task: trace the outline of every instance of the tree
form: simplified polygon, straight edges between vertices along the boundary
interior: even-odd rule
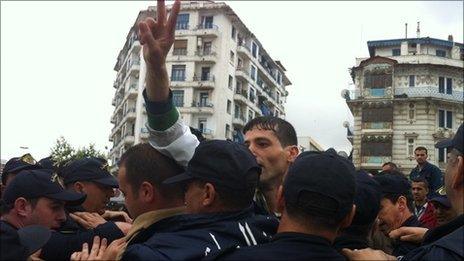
[[[54,162],[54,166],[59,167],[63,166],[67,163],[75,160],[82,159],[88,157],[96,157],[100,158],[107,159],[106,154],[95,149],[95,144],[91,144],[87,147],[78,148],[77,150],[73,148],[63,136],[60,136],[57,140],[55,145],[51,149],[51,153],[52,161]]]

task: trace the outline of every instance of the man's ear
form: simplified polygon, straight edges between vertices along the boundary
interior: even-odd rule
[[[293,163],[299,154],[299,150],[297,146],[296,145],[286,146],[287,156],[287,160],[288,162]]]
[[[206,207],[209,206],[210,206],[214,203],[215,199],[217,196],[214,185],[213,185],[210,183],[206,183],[203,187],[203,194],[202,205]]]
[[[23,217],[27,216],[30,212],[32,208],[31,204],[24,198],[22,197],[20,197],[16,199],[14,203],[14,208],[18,214],[19,215]]]
[[[350,213],[343,219],[341,224],[341,228],[345,228],[350,226],[355,215],[356,211],[356,206],[357,205],[353,204]]]
[[[86,194],[85,193],[84,188],[84,184],[82,182],[78,181],[73,184],[73,189],[77,192]]]
[[[408,208],[407,205],[407,201],[406,197],[402,196],[400,196],[397,201],[398,207],[400,211],[403,211]]]
[[[464,185],[464,173],[463,175],[464,169],[464,158],[463,156],[459,156],[456,158],[457,162],[456,161],[457,166],[456,167],[458,171],[455,173],[454,174],[451,180],[452,184],[451,185],[453,189],[459,189],[463,187]]]
[[[276,207],[276,211],[279,213],[283,213],[283,211],[285,208],[285,201],[283,193],[283,187],[284,186],[280,185],[277,192],[276,197],[277,206]]]
[[[152,202],[154,200],[155,196],[155,189],[151,183],[145,181],[140,185],[138,193],[140,198],[146,203]]]

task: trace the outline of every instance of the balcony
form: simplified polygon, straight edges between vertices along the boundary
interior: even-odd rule
[[[217,58],[217,54],[214,50],[208,49],[206,50],[199,50],[195,52],[195,56],[194,60],[197,62],[216,62]]]
[[[135,138],[133,134],[134,133],[129,132],[125,134],[123,140],[124,140],[124,144],[126,145],[130,145],[134,144]]]
[[[136,117],[136,109],[134,108],[130,108],[128,109],[127,109],[124,115],[124,118],[133,119],[137,118]]]
[[[199,102],[193,101],[191,105],[191,107],[180,107],[178,108],[181,113],[192,113],[209,114],[213,114],[214,112],[213,105],[211,102],[207,101],[201,101]]]
[[[185,48],[174,48],[172,54],[174,56],[186,56],[187,54],[187,49]]]
[[[392,129],[392,122],[363,122],[362,125],[362,130],[368,130],[366,129],[373,130],[379,130]]]
[[[464,99],[463,92],[462,90],[457,90],[453,89],[451,94],[440,92],[439,87],[435,86],[428,86],[426,87],[415,87],[399,88],[395,88],[395,97],[398,98],[433,98],[462,103]],[[397,97],[402,96],[404,97]]]
[[[246,117],[245,119],[244,115],[234,115],[234,117],[232,121],[232,124],[238,127],[243,127],[247,121],[246,122]]]
[[[195,32],[196,35],[218,37],[219,33],[219,27],[216,25],[209,23],[203,23],[205,24],[201,24],[197,25]]]
[[[374,99],[381,98],[385,99],[386,98],[392,98],[392,89],[391,87],[388,87],[384,88],[366,88],[362,90],[362,93],[359,89],[353,90],[349,90],[345,98],[347,101],[352,100],[368,98],[369,99],[373,98]]]
[[[215,87],[215,79],[214,75],[208,74],[210,75],[202,75],[201,77],[197,76],[194,76],[193,79],[192,86],[196,88],[203,89],[211,89]]]
[[[241,102],[241,103],[245,104],[247,103],[248,95],[247,91],[246,90],[242,90],[236,89],[235,93],[234,94],[234,100]]]
[[[130,85],[126,93],[126,96],[129,98],[135,98],[138,94],[137,85],[138,84],[134,83]]]
[[[254,58],[252,55],[250,48],[251,47],[246,46],[244,43],[239,43],[237,47],[237,53],[242,53],[240,54],[245,55],[251,60]]]
[[[244,69],[246,68],[241,67],[237,67],[236,72],[236,77],[238,78],[242,78],[244,80],[248,81],[250,83],[254,83],[254,81],[250,76],[249,72]]]

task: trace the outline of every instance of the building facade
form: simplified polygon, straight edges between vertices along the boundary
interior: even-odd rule
[[[317,151],[319,152],[324,151],[323,147],[311,137],[309,136],[298,136],[297,139],[300,152],[311,151]]]
[[[285,118],[284,106],[288,93],[285,87],[291,84],[285,73],[286,70],[280,61],[274,61],[256,38],[227,4],[208,1],[183,1],[176,25],[176,40],[167,57],[167,69],[170,77],[173,100],[186,124],[201,131],[206,138],[243,140],[242,130],[246,122],[255,117],[263,115],[272,115]],[[118,72],[114,83],[115,95],[112,104],[116,107],[110,121],[114,124],[109,138],[114,144],[108,157],[116,163],[124,151],[134,144],[147,141],[148,133],[145,125],[147,118],[142,93],[144,88],[146,67],[142,55],[140,43],[137,36],[137,22],[148,16],[155,17],[156,7],[151,7],[140,12],[134,25],[128,33],[125,45],[119,54],[114,70]]]
[[[353,146],[353,161],[356,167],[368,170],[379,169],[383,163],[391,161],[397,164],[404,173],[408,174],[417,164],[414,158],[414,149],[419,146],[425,146],[428,150],[429,161],[443,169],[446,161],[446,150],[439,150],[434,148],[434,144],[439,141],[452,136],[463,121],[463,79],[464,57],[463,44],[454,42],[451,35],[447,40],[443,40],[425,37],[372,41],[367,42],[370,57],[356,59],[356,64],[350,72],[355,86],[354,90],[344,91],[344,97],[354,117],[354,127],[349,129],[350,136]]]

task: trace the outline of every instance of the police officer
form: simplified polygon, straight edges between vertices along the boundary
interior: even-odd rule
[[[51,238],[43,248],[41,254],[41,258],[46,259],[69,259],[72,253],[81,249],[82,244],[86,242],[90,244],[95,236],[105,237],[110,243],[116,239],[123,237],[128,228],[126,223],[106,221],[99,215],[104,213],[105,207],[113,193],[113,189],[118,187],[117,180],[108,172],[106,160],[91,157],[81,159],[71,162],[63,167],[59,173],[67,190],[87,195],[86,199],[82,204],[75,206],[67,206],[66,211],[69,217],[61,225],[57,232],[52,233]],[[78,220],[85,224],[85,217],[93,219],[91,223],[84,226],[75,221]],[[82,214],[80,216],[72,214],[78,212]]]
[[[11,181],[6,188],[3,199],[4,203],[3,208],[4,214],[1,219],[0,224],[2,232],[1,240],[2,244],[1,250],[2,254],[2,258],[8,259],[12,256],[26,255],[27,256],[33,251],[38,250],[27,243],[21,241],[21,237],[28,237],[30,231],[26,230],[18,233],[17,230],[26,226],[39,225],[49,229],[54,229],[58,228],[65,218],[64,205],[66,201],[69,204],[81,204],[85,198],[85,195],[66,191],[57,183],[53,180],[51,172],[37,169],[38,170],[24,170],[17,174]],[[47,233],[40,229],[36,230],[33,229],[32,232],[38,232],[37,236],[47,236]],[[36,243],[41,247],[42,243]]]
[[[270,243],[245,248],[225,250],[218,259],[233,260],[344,260],[343,256],[331,245],[340,229],[349,225],[355,213],[355,208],[353,202],[356,187],[353,169],[348,166],[341,157],[329,152],[302,152],[290,167],[283,184],[279,189],[278,196],[279,209],[282,214],[278,231]]]
[[[12,158],[6,162],[1,175],[1,185],[0,198],[3,191],[8,184],[20,171],[30,169],[37,169],[41,168],[41,166],[37,164],[37,163],[33,157],[28,153],[20,157],[16,157]]]
[[[50,237],[51,233],[50,229],[42,226],[34,225],[24,227],[17,230],[6,222],[0,221],[0,231],[1,235],[0,242],[0,260],[25,260],[37,251],[47,242]]]

